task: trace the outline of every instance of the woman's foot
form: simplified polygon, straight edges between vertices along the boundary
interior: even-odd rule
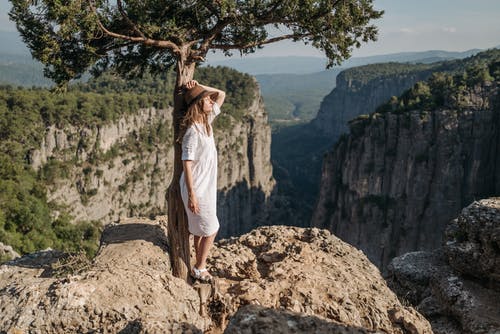
[[[193,279],[198,280],[204,282],[208,282],[212,281],[213,278],[207,270],[206,268],[200,269],[193,267],[191,271],[191,275]]]

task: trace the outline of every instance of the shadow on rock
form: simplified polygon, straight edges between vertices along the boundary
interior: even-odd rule
[[[44,273],[45,272],[49,273],[52,269],[52,265],[60,259],[65,256],[65,253],[60,251],[48,249],[25,255],[19,258],[3,263],[3,265],[25,267],[23,268],[40,269],[44,269]],[[42,277],[48,277],[46,274]]]
[[[269,333],[282,334],[289,333],[305,334],[318,333],[335,333],[356,334],[375,333],[359,327],[350,327],[338,324],[313,316],[284,310],[280,310],[254,305],[248,305],[239,309],[238,311],[231,319],[228,326],[223,334],[236,334]]]
[[[168,252],[168,244],[167,237],[164,230],[160,226],[156,225],[136,223],[109,225],[103,232],[101,239],[101,246],[114,243],[122,243],[133,240],[142,240],[147,241],[161,248],[166,252]]]

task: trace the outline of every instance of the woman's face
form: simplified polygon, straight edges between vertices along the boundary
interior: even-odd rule
[[[214,102],[211,98],[210,96],[207,96],[202,99],[203,102],[202,107],[203,112],[207,113],[207,114],[211,112],[213,107]]]

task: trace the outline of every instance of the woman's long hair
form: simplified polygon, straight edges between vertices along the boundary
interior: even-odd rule
[[[180,129],[179,136],[177,140],[178,143],[182,143],[183,138],[187,130],[197,119],[202,118],[202,122],[205,127],[207,135],[211,135],[211,127],[208,121],[208,116],[203,110],[203,99],[201,99],[189,107],[186,112],[181,121],[180,125]]]

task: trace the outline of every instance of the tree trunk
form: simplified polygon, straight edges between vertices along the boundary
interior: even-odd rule
[[[181,144],[175,141],[179,137],[180,122],[185,112],[185,104],[184,100],[183,87],[188,81],[192,79],[194,74],[196,63],[186,61],[185,57],[180,57],[177,63],[176,69],[177,73],[174,94],[173,126],[174,128],[174,166],[173,177],[167,193],[168,209],[168,221],[167,225],[171,263],[174,276],[181,278],[187,281],[190,268],[190,256],[189,233],[188,229],[187,218],[180,193],[180,187],[179,182],[182,171],[181,150]]]

